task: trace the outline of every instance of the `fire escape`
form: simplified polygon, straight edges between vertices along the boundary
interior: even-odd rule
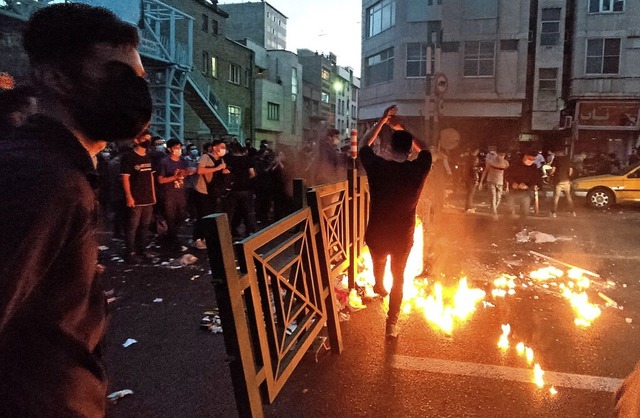
[[[239,128],[228,124],[227,106],[221,102],[209,84],[197,69],[193,69],[193,17],[158,0],[140,0],[140,20],[134,23],[140,27],[140,43],[138,49],[143,59],[148,78],[154,106],[151,124],[151,131],[165,138],[175,137],[184,139],[184,115],[185,97],[192,108],[214,134],[236,134]],[[56,1],[54,0],[0,0],[0,14],[13,18],[26,21],[34,11]],[[118,0],[112,0],[113,8],[108,0],[85,0],[81,2],[109,7],[117,13],[124,8]],[[124,16],[119,17],[132,21]]]

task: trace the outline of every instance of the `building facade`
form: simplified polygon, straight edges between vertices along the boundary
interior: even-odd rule
[[[335,128],[340,131],[340,137],[344,143],[341,145],[348,145],[351,129],[357,129],[358,115],[358,101],[360,82],[359,78],[354,76],[352,68],[348,67],[334,66],[333,81],[332,87],[335,94]]]
[[[567,101],[566,124],[571,126],[573,152],[615,153],[621,161],[625,161],[632,148],[638,146],[639,127],[638,116],[640,109],[640,3],[629,0],[592,0],[588,2],[576,2],[573,9],[568,1],[568,24],[574,23],[571,29],[573,36],[571,60],[571,71],[567,87],[568,94]]]
[[[286,49],[286,33],[287,17],[268,3],[264,1],[259,2],[234,3],[221,5],[222,9],[226,11],[229,15],[227,23],[227,36],[232,39],[242,39],[247,38],[259,45],[264,46],[267,50],[278,49],[282,50]]]
[[[575,153],[584,151],[614,153],[620,158],[637,145],[640,75],[637,65],[640,60],[639,4],[626,0],[593,0],[576,2],[569,0],[450,0],[443,2],[436,0],[364,0],[362,11],[363,32],[362,37],[363,75],[360,96],[360,117],[363,122],[375,120],[387,106],[396,103],[410,130],[420,132],[435,145],[441,129],[452,128],[459,132],[462,146],[468,148],[494,146],[505,148],[537,147],[551,150],[566,145]]]

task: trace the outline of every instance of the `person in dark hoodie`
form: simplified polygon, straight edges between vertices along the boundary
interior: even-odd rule
[[[0,417],[101,417],[105,415],[107,382],[101,354],[101,344],[106,326],[106,298],[96,274],[98,249],[95,157],[109,142],[128,141],[140,134],[150,122],[152,103],[137,47],[139,39],[136,27],[122,21],[108,10],[77,3],[64,3],[42,8],[30,17],[23,34],[23,43],[31,64],[33,85],[38,88],[38,114],[31,116],[13,140],[0,141],[0,215],[4,223],[0,254]]]

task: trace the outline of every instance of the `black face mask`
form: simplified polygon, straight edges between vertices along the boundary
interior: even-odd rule
[[[105,64],[107,76],[99,81],[80,80],[72,95],[67,102],[79,130],[91,140],[113,142],[132,139],[138,136],[147,126],[151,118],[152,104],[150,93],[146,81],[137,75],[129,65],[116,61]]]
[[[148,149],[150,147],[151,143],[151,141],[150,140],[146,140],[138,143],[139,146],[143,148]]]

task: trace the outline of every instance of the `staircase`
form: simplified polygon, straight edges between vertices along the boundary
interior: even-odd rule
[[[238,134],[228,125],[228,110],[226,106],[218,97],[211,86],[202,74],[197,69],[193,69],[187,76],[184,92],[184,96],[186,101],[210,130],[213,136],[221,136],[229,134]]]

